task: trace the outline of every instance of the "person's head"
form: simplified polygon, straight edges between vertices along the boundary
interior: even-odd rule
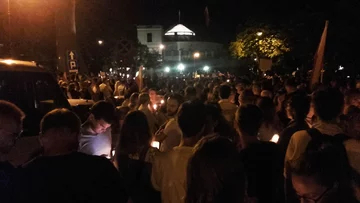
[[[287,93],[289,94],[295,92],[297,89],[297,84],[295,78],[290,78],[286,80],[285,83],[285,88]]]
[[[347,130],[346,130],[348,135],[353,138],[360,140],[360,109],[354,106],[350,106],[346,115],[347,119],[347,127],[346,125]]]
[[[257,105],[247,104],[249,105],[244,105],[240,106],[236,113],[235,122],[235,127],[238,129],[239,133],[242,137],[245,136],[257,137],[260,128],[263,120],[263,114],[259,107],[255,106]]]
[[[221,85],[219,89],[219,93],[220,99],[229,99],[229,98],[231,94],[231,87],[225,84]]]
[[[92,85],[97,85],[98,83],[98,78],[95,77],[91,79],[93,80],[91,81]]]
[[[206,121],[206,112],[205,105],[201,102],[197,100],[193,100],[195,101],[189,101],[182,104],[179,110],[178,115],[178,122],[179,126],[182,131],[184,140],[185,139],[190,138],[199,138],[204,130]]]
[[[116,110],[116,115],[117,119],[119,122],[119,126],[121,127],[124,121],[125,117],[128,113],[130,111],[130,107],[124,106],[120,106],[122,107],[117,107]]]
[[[297,121],[304,121],[306,118],[310,110],[310,97],[304,92],[297,92],[293,94],[291,94],[286,103],[286,109],[287,117],[290,119]]]
[[[92,106],[90,111],[90,115],[88,119],[91,125],[90,124],[91,129],[95,134],[99,134],[104,133],[107,129],[111,127],[112,122],[114,121],[115,115],[115,107],[111,103],[103,101],[99,101]]]
[[[228,138],[213,136],[204,137],[196,146],[194,153],[189,161],[187,172],[187,191],[185,201],[187,203],[207,203],[209,202],[220,203],[224,202],[229,203],[241,203],[244,201],[245,191],[245,176],[244,169],[241,162],[239,161],[239,154],[235,145]]]
[[[292,184],[301,202],[349,202],[344,199],[351,197],[350,178],[351,171],[345,148],[340,140],[336,140],[336,138],[329,136],[319,136],[317,137],[312,137],[303,155],[293,163],[289,163],[292,165],[291,172]]]
[[[252,90],[248,89],[245,89],[247,90],[242,91],[240,95],[239,96],[239,101],[240,105],[253,104],[254,104],[256,100],[256,96],[254,95]]]
[[[21,135],[22,129],[22,122],[25,117],[25,115],[22,110],[19,109],[16,105],[6,101],[2,100],[0,100],[0,154],[5,154],[9,153],[12,148],[15,144],[17,138]]]
[[[271,91],[267,90],[262,90],[260,96],[263,97],[267,97],[271,99],[273,98],[273,93]]]
[[[72,152],[77,151],[78,147],[78,138],[80,134],[81,122],[79,118],[76,114],[71,111],[67,109],[55,109],[46,114],[42,119],[40,125],[40,142],[42,147],[44,151],[44,155],[58,155]]]
[[[352,89],[352,90],[347,91],[345,95],[345,104],[347,107],[350,106],[354,106],[358,108],[360,108],[360,91],[356,89]]]
[[[174,95],[169,96],[166,103],[167,115],[170,116],[175,116],[177,113],[180,106],[184,101],[182,100],[184,100],[182,96],[178,94],[174,94]]]
[[[135,93],[131,94],[131,95],[129,99],[131,104],[137,104],[139,96],[139,93]]]
[[[259,97],[257,100],[256,105],[262,110],[263,114],[263,121],[268,124],[273,124],[274,118],[275,120],[276,109],[275,105],[271,99],[267,97]]]
[[[138,106],[143,105],[147,106],[150,102],[150,98],[149,94],[145,93],[141,93],[138,98]]]
[[[188,86],[185,90],[185,96],[186,100],[195,100],[197,95],[197,93],[196,88],[192,87],[193,86]]]
[[[149,95],[151,102],[155,103],[157,99],[157,91],[154,89],[149,89]]]
[[[254,95],[259,96],[260,96],[261,92],[261,87],[257,84],[253,84],[252,89]]]
[[[120,137],[118,145],[116,150],[116,154],[122,153],[129,154],[133,154],[138,152],[146,146],[150,146],[151,139],[151,135],[148,122],[146,116],[143,112],[139,111],[133,111],[126,115],[124,122],[120,131]]]
[[[235,88],[236,88],[238,94],[240,95],[243,90],[244,92],[244,90],[246,86],[244,83],[238,83]]]
[[[342,94],[339,90],[332,88],[327,88],[323,90],[319,90],[314,93],[312,100],[316,116],[322,121],[327,122],[329,122],[335,120],[342,112],[344,104],[344,98]]]

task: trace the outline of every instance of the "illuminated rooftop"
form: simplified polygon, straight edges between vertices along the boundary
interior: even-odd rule
[[[165,33],[166,36],[182,35],[183,36],[195,36],[195,33],[183,25],[181,24],[179,24],[175,26]]]

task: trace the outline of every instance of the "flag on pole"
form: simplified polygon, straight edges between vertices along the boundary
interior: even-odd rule
[[[311,86],[319,82],[319,79],[321,75],[321,72],[323,68],[324,54],[326,42],[328,26],[329,21],[326,21],[324,30],[322,34],[320,42],[316,53],[314,59],[314,66],[312,71]]]
[[[205,18],[206,26],[209,27],[210,21],[210,19],[208,7],[206,7],[205,10],[204,14],[205,12]]]
[[[142,65],[139,67],[138,76],[136,77],[136,81],[135,81],[138,86],[139,90],[140,93],[143,88],[143,67]]]

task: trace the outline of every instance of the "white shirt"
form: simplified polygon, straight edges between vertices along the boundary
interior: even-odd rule
[[[79,152],[80,152],[91,155],[99,156],[103,156],[110,157],[111,151],[112,142],[111,135],[111,129],[110,127],[107,131],[101,134],[95,135],[81,135],[79,139]]]
[[[170,119],[168,123],[167,123],[163,132],[167,137],[165,139],[161,144],[160,150],[161,152],[165,152],[169,151],[180,144],[182,136],[182,132],[180,128],[176,119],[175,118],[171,118],[173,119]]]

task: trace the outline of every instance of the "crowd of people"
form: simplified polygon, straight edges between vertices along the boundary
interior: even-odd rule
[[[136,84],[123,81],[94,79],[80,82],[75,78],[69,81],[58,81],[68,98],[92,99],[96,102],[91,108],[87,119],[82,125],[78,116],[69,109],[55,109],[44,116],[40,124],[41,131],[39,137],[42,149],[40,154],[21,166],[13,166],[6,157],[21,133],[24,114],[15,104],[0,100],[0,198],[6,202],[112,202],[135,203],[149,202],[178,203],[270,203],[297,202],[325,203],[360,202],[360,93],[354,82],[341,86],[334,81],[328,85],[317,85],[308,89],[306,81],[290,78],[285,80],[263,79],[253,83],[244,80],[220,78],[184,79],[176,78],[143,83],[149,88],[139,89]],[[163,96],[160,102],[158,95]]]

